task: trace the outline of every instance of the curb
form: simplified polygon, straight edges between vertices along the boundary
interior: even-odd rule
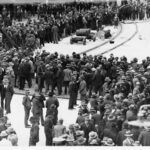
[[[94,47],[84,51],[80,53],[78,53],[78,54],[82,55],[81,54],[89,52],[102,46],[110,42],[110,41],[115,39],[121,34],[122,30],[122,24],[120,22],[119,25],[120,28],[117,34],[113,37],[107,41],[106,41],[103,43]]]
[[[139,21],[141,20],[137,21],[139,20],[135,21],[125,22],[121,22],[124,24],[128,24],[141,23],[145,23],[150,22],[150,19],[146,19],[148,20],[143,20]]]
[[[133,34],[133,35],[123,42],[116,46],[101,53],[98,55],[102,55],[107,53],[125,44],[131,40],[133,37],[134,39],[134,37],[138,32],[138,30],[137,23],[134,23],[136,30]]]

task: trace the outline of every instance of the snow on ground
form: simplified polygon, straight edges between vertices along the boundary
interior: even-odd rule
[[[16,130],[18,137],[19,140],[18,145],[21,146],[28,146],[29,141],[30,129],[31,128],[25,128],[24,125],[24,109],[22,104],[22,100],[23,96],[21,95],[14,95],[12,101],[11,105],[11,109],[12,113],[8,115],[8,117],[10,120],[12,124],[12,127]],[[78,111],[79,108],[77,106],[76,108],[72,110],[68,110],[68,104],[69,100],[67,99],[59,99],[59,102],[60,104],[58,112],[59,112],[58,118],[63,118],[64,120],[64,125],[68,126],[67,127],[71,124],[74,124],[76,120]],[[40,128],[40,140],[38,144],[36,145],[41,146],[45,146],[45,140],[44,129],[41,125]],[[45,118],[46,109],[44,109],[44,116]],[[80,101],[76,102],[79,104],[80,104]],[[31,113],[30,115],[32,115]]]

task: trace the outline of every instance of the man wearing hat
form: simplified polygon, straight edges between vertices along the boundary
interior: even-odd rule
[[[46,108],[47,108],[46,112],[46,116],[52,113],[53,111],[54,115],[54,123],[53,121],[54,125],[56,125],[58,117],[58,112],[59,102],[56,96],[55,97],[53,92],[49,92],[48,97],[46,100]]]
[[[71,82],[72,72],[70,68],[70,66],[71,65],[67,64],[65,69],[63,70],[64,74],[64,86],[65,88],[64,93],[66,96],[69,85],[70,80]]]
[[[38,92],[39,91],[37,86],[35,86],[34,92],[35,91],[33,96],[32,97],[32,102],[33,106],[32,104],[32,110],[33,116],[39,118],[39,122],[41,118],[41,124],[43,127],[44,123],[43,112],[44,102],[45,98],[43,94]]]
[[[98,126],[100,122],[102,117],[100,113],[99,115],[94,108],[92,108],[90,109],[91,117],[91,121],[92,119],[95,126],[97,124]]]
[[[52,143],[53,137],[53,117],[55,116],[51,115],[47,115],[49,116],[46,116],[44,124],[44,129],[46,140],[46,146],[52,146],[53,141]]]
[[[80,84],[79,85],[80,101],[81,100],[82,101],[86,99],[87,89],[86,91],[87,85],[86,84],[85,77],[83,75],[79,77]]]
[[[78,91],[78,87],[76,81],[76,77],[74,76],[72,76],[71,81],[69,83],[69,107],[67,108],[72,109],[73,109],[74,105],[75,103],[76,105]]]
[[[123,142],[123,146],[133,146],[134,142],[134,140],[132,138],[133,135],[130,130],[127,130],[125,134],[126,138]]]
[[[0,88],[1,89],[0,93],[1,91],[1,107],[4,108],[4,103],[3,103],[5,99],[5,106],[6,114],[11,113],[10,105],[11,103],[12,98],[14,93],[14,89],[13,88],[10,84],[9,80],[6,78],[3,80],[3,83]]]
[[[81,130],[85,131],[84,132],[84,136],[86,139],[86,145],[88,145],[89,135],[89,134],[91,131],[95,131],[95,127],[94,126],[90,121],[89,117],[87,117],[86,116],[85,121],[82,125],[81,123]]]
[[[33,117],[30,117],[30,121],[32,125],[30,132],[29,145],[30,146],[36,146],[36,143],[39,142],[39,119],[35,117],[31,116]]]
[[[25,92],[25,96],[23,98],[22,105],[23,103],[25,113],[24,124],[26,128],[31,126],[28,124],[28,120],[30,115],[31,105],[31,100],[29,96],[30,91],[28,90],[30,89],[26,89]]]

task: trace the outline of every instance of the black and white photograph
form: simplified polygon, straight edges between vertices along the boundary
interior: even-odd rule
[[[35,148],[41,147],[46,148],[50,146],[54,148],[61,147],[65,148],[72,146],[71,148],[80,147],[110,148],[131,146],[134,147],[150,146],[150,46],[150,0],[0,0],[0,148],[20,147]]]

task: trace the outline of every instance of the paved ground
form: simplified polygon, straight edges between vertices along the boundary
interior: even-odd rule
[[[87,40],[85,41],[87,41],[86,45],[82,45],[84,44],[80,42],[78,43],[70,44],[70,38],[72,37],[68,37],[64,38],[61,42],[60,40],[59,44],[47,43],[45,45],[42,49],[43,50],[45,50],[49,52],[53,53],[57,51],[60,54],[64,54],[64,55],[68,54],[68,55],[72,56],[73,51],[74,52],[79,53],[83,52],[88,51],[88,50],[101,45],[104,43],[105,43],[111,39],[106,39],[102,40],[98,38],[97,39],[95,42]],[[107,26],[106,28],[105,26],[105,30],[111,30],[112,37],[116,36],[118,33],[120,29],[120,27],[117,29],[113,29],[115,28],[111,26]],[[90,31],[95,33],[97,32],[95,31]]]
[[[11,107],[12,113],[9,115],[7,116],[10,118],[12,125],[16,131],[19,139],[19,141],[18,145],[21,146],[28,146],[29,138],[30,129],[24,127],[24,109],[22,104],[22,100],[23,96],[19,95],[14,95],[13,98],[11,105]],[[63,118],[64,120],[64,125],[68,126],[67,127],[71,124],[75,123],[75,121],[77,116],[78,108],[79,110],[78,105],[75,109],[71,110],[68,110],[68,98],[67,100],[61,99],[59,99],[60,106],[58,112],[59,110],[59,114],[58,118]],[[44,146],[45,144],[45,139],[44,130],[43,126],[40,126],[40,142],[36,145],[40,146]],[[46,110],[44,108],[44,117],[45,115]],[[76,102],[79,104],[80,104],[80,101]]]
[[[137,57],[139,61],[140,62],[148,56],[150,56],[149,50],[150,48],[150,29],[149,31],[150,22],[139,22],[141,23],[137,23],[138,31],[138,32],[135,37],[125,44],[123,46],[119,47],[116,49],[112,51],[107,53],[106,55],[105,53],[105,56],[109,56],[111,52],[112,53],[117,56],[120,57],[124,55],[129,59],[127,60],[131,60],[136,57]]]

